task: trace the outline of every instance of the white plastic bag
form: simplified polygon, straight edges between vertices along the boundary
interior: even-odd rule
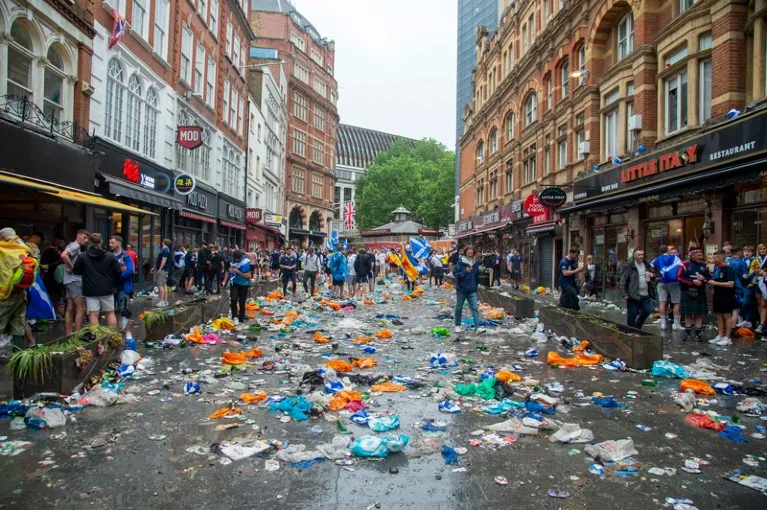
[[[550,442],[573,443],[583,443],[592,441],[594,437],[593,432],[589,429],[582,429],[579,425],[572,423],[565,423],[561,428],[550,437]]]
[[[596,459],[606,462],[618,461],[638,453],[634,446],[633,440],[629,439],[625,439],[615,441],[611,440],[591,445],[584,446],[584,452]]]
[[[120,360],[122,364],[128,365],[132,365],[140,360],[141,356],[135,351],[129,350],[124,350],[121,354]]]

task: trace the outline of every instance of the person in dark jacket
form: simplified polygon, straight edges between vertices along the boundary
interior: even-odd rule
[[[135,269],[131,256],[122,248],[123,238],[117,234],[109,238],[109,247],[111,251],[120,264],[121,270],[121,282],[118,287],[114,297],[115,301],[115,311],[120,315],[121,319],[120,329],[125,329],[128,321],[132,314],[129,304],[129,296],[133,289],[133,277],[135,273]]]
[[[198,263],[197,261],[198,276],[201,280],[201,283],[206,293],[212,292],[212,287],[213,283],[211,275],[211,263],[212,253],[209,246],[205,243],[203,243],[198,253]]]
[[[297,259],[294,254],[292,247],[287,247],[286,254],[280,257],[280,268],[282,273],[283,295],[286,295],[287,291],[288,283],[292,282],[292,291],[295,296],[296,289],[296,265]]]
[[[684,261],[681,265],[677,276],[681,289],[681,313],[685,318],[685,330],[684,341],[690,340],[692,327],[694,324],[696,340],[702,343],[702,319],[707,313],[707,303],[705,291],[705,285],[711,279],[711,275],[704,261],[702,249],[696,245],[689,248],[689,259]]]
[[[577,261],[580,251],[576,248],[571,248],[566,256],[561,259],[559,263],[559,278],[560,294],[559,307],[577,311],[580,310],[578,293],[578,289],[575,277],[586,269],[583,267],[578,267]]]
[[[656,297],[656,290],[655,286],[656,276],[654,267],[644,260],[644,250],[636,249],[633,255],[633,261],[628,264],[620,279],[620,288],[623,289],[624,297],[627,303],[627,325],[634,328],[641,329],[645,321],[653,311],[653,302]]]
[[[369,257],[364,248],[361,248],[358,253],[354,263],[354,268],[356,276],[353,291],[355,296],[359,294],[360,286],[369,282],[369,275],[372,266]]]
[[[90,326],[98,326],[99,312],[106,312],[108,327],[118,327],[114,310],[114,295],[121,282],[122,270],[120,264],[115,256],[102,247],[102,238],[100,234],[96,233],[89,236],[89,247],[83,255],[77,258],[73,268],[73,273],[82,277],[83,292],[86,302]]]
[[[462,331],[461,323],[463,306],[465,301],[468,301],[469,307],[473,318],[475,331],[482,334],[486,329],[479,326],[480,320],[478,309],[478,299],[477,297],[479,266],[480,261],[475,256],[475,252],[471,244],[464,249],[464,253],[459,259],[454,267],[453,272],[456,282],[455,286],[456,292],[455,325],[456,334]]]

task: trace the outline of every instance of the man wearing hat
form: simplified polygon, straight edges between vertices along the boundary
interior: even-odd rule
[[[689,249],[689,258],[682,263],[679,269],[677,278],[681,288],[681,314],[685,320],[685,332],[683,340],[691,340],[691,327],[695,326],[695,339],[702,343],[702,319],[707,313],[707,301],[705,291],[706,282],[710,280],[711,276],[703,258],[703,250],[697,244]]]

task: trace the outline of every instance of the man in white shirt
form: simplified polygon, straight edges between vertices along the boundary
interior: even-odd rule
[[[316,281],[320,266],[320,260],[315,251],[314,247],[310,246],[307,253],[305,254],[303,262],[304,269],[303,278],[303,283],[304,291],[308,292],[307,280],[311,282],[311,291],[310,296],[314,295]]]

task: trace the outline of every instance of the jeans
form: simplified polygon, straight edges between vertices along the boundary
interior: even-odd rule
[[[493,268],[491,286],[494,286],[496,281],[497,281],[499,286],[501,285],[501,271],[500,267],[496,268]]]
[[[283,269],[282,276],[283,290],[283,294],[286,294],[287,290],[288,283],[292,281],[293,287],[293,293],[295,293],[296,287],[296,275],[294,271],[288,271]]]
[[[755,312],[757,303],[754,294],[754,289],[747,286],[743,288],[743,300],[740,314],[743,320],[751,322]]]
[[[627,301],[627,325],[634,328],[641,329],[646,319],[652,313],[653,307],[652,299],[648,296],[644,296],[639,300],[629,298]]]
[[[318,272],[316,271],[304,271],[303,278],[303,286],[305,292],[309,292],[307,282],[311,283],[310,287],[311,291],[310,296],[314,294],[316,280]]]
[[[578,291],[575,286],[568,285],[564,285],[560,287],[560,292],[559,307],[572,310],[579,311],[580,309],[578,295]]]
[[[464,301],[468,301],[469,306],[474,322],[474,327],[479,328],[480,319],[478,309],[478,300],[476,291],[468,293],[463,292],[460,290],[456,289],[455,326],[461,326],[462,311],[464,303]]]
[[[249,286],[245,285],[239,285],[232,283],[230,286],[231,310],[232,318],[237,318],[241,322],[245,321],[246,317],[245,312],[245,307],[248,295]],[[238,304],[239,306],[239,312],[238,309]]]

